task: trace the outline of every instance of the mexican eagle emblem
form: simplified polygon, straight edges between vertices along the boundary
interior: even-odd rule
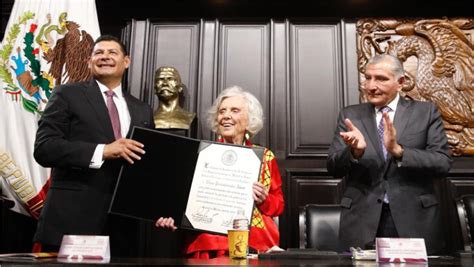
[[[87,80],[91,78],[91,74],[87,66],[87,62],[93,47],[93,39],[85,30],[81,30],[78,23],[67,20],[67,12],[60,13],[57,23],[53,23],[50,13],[46,15],[46,22],[42,25],[35,24],[35,14],[31,12],[25,12],[19,18],[17,23],[13,24],[6,36],[5,41],[0,51],[0,77],[6,85],[2,89],[11,96],[12,100],[21,103],[24,109],[35,114],[41,115],[55,85]],[[16,41],[23,39],[22,43]]]

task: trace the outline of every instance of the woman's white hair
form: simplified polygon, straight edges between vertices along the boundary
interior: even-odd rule
[[[249,125],[247,126],[247,130],[250,134],[252,136],[256,135],[263,127],[263,109],[260,103],[256,97],[252,94],[244,90],[238,86],[231,86],[231,87],[224,89],[218,96],[211,107],[208,109],[207,123],[209,127],[212,131],[217,133],[218,125],[217,119],[219,112],[219,108],[224,99],[235,96],[240,96],[244,99],[248,106],[248,115]]]

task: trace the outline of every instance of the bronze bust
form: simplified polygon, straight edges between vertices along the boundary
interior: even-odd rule
[[[195,113],[189,112],[183,109],[179,105],[179,96],[182,91],[184,86],[181,81],[181,78],[177,70],[173,67],[164,66],[157,69],[155,73],[155,92],[159,100],[159,105],[154,114],[155,128],[168,129],[184,129],[189,130],[191,124],[195,117]]]

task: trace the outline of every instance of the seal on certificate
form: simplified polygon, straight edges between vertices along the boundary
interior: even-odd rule
[[[227,166],[229,166],[234,165],[237,160],[238,157],[236,152],[232,150],[227,150],[223,152],[221,159],[223,164]]]

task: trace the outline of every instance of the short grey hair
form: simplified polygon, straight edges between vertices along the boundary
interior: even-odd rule
[[[208,110],[207,123],[209,127],[213,132],[217,132],[218,127],[218,123],[217,119],[219,112],[219,108],[222,103],[224,99],[235,96],[240,96],[244,99],[248,106],[248,116],[249,124],[247,129],[251,136],[256,135],[263,127],[263,110],[262,106],[258,100],[254,95],[238,86],[231,86],[231,87],[224,89],[218,96],[211,107]]]
[[[378,54],[380,55],[376,55],[369,59],[366,65],[366,67],[370,65],[376,64],[387,61],[390,63],[390,67],[392,72],[397,80],[405,75],[404,69],[402,64],[400,60],[396,57],[392,55],[386,54]]]

